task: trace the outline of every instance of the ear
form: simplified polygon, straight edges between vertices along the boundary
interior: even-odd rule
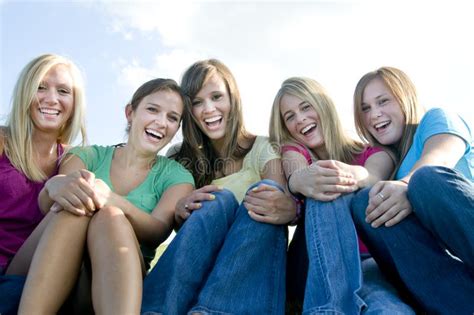
[[[129,124],[130,124],[132,120],[133,109],[132,108],[131,104],[127,104],[127,106],[125,108],[125,113],[128,125]]]

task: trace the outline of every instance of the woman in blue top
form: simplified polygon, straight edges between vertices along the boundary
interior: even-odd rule
[[[19,314],[52,314],[57,312],[72,289],[78,276],[85,248],[89,254],[92,271],[92,301],[95,312],[101,314],[138,314],[140,309],[143,275],[156,247],[168,237],[172,230],[174,219],[174,209],[177,201],[192,191],[194,183],[191,174],[178,163],[157,154],[174,136],[180,125],[185,99],[175,81],[167,79],[156,79],[143,84],[135,93],[125,110],[129,136],[127,143],[121,146],[74,148],[61,164],[58,175],[49,180],[40,194],[39,200],[42,211],[50,212],[51,220],[44,232],[34,256],[20,303]]]
[[[383,145],[393,149],[399,160],[391,180],[378,182],[372,188],[361,191],[353,201],[353,215],[360,233],[381,268],[398,288],[408,293],[414,304],[429,313],[446,314],[471,314],[474,309],[474,240],[474,187],[473,182],[474,154],[472,146],[472,135],[468,125],[458,116],[438,108],[425,112],[418,102],[414,85],[403,71],[394,68],[384,67],[362,76],[356,88],[354,98],[355,121],[359,135],[374,145]]]

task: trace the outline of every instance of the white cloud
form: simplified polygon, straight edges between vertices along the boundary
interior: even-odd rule
[[[106,5],[107,10],[117,19],[121,32],[158,33],[166,50],[157,54],[153,64],[130,63],[124,66],[123,73],[126,80],[135,85],[149,75],[164,75],[179,79],[184,69],[197,59],[213,57],[220,59],[234,72],[242,93],[244,105],[244,115],[251,131],[266,134],[268,119],[273,98],[281,82],[289,76],[302,75],[311,77],[319,81],[328,89],[340,110],[343,122],[347,125],[352,125],[352,93],[358,79],[365,73],[383,65],[399,67],[410,75],[418,87],[421,100],[429,107],[441,105],[453,108],[467,117],[474,117],[472,107],[468,104],[474,97],[472,89],[474,85],[474,49],[471,44],[473,21],[469,16],[468,4],[464,2],[405,2],[369,1],[328,3],[312,2],[198,2],[183,4],[179,2],[135,3]]]

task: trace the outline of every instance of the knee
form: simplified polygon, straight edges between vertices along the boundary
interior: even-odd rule
[[[119,208],[112,206],[106,206],[101,208],[98,212],[94,214],[89,225],[89,233],[103,233],[104,230],[111,230],[118,229],[126,222],[128,222],[123,211]]]
[[[437,184],[445,181],[440,181],[443,175],[443,167],[437,166],[422,166],[414,172],[415,173],[411,176],[408,188],[409,191],[415,191],[418,189],[424,189],[428,185],[432,185],[436,183]]]
[[[275,181],[268,179],[263,179],[253,184],[249,187],[247,191],[249,191],[254,188],[257,187],[262,184],[275,187],[281,191],[284,191],[284,189],[280,184]]]

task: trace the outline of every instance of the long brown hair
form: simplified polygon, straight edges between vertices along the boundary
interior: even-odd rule
[[[405,118],[405,127],[401,139],[397,145],[388,146],[391,150],[395,152],[397,163],[394,171],[391,178],[393,178],[412,144],[414,135],[421,119],[425,111],[423,107],[419,104],[415,86],[408,76],[402,71],[396,68],[390,67],[382,67],[366,74],[358,81],[354,94],[354,115],[356,130],[360,137],[368,141],[371,145],[382,146],[365,127],[363,122],[362,113],[363,94],[366,87],[371,81],[377,78],[381,80],[390,91],[400,105],[401,110]]]
[[[215,178],[217,173],[222,171],[226,159],[237,159],[241,158],[247,154],[250,148],[242,148],[239,144],[238,140],[244,138],[251,138],[251,136],[244,127],[241,101],[240,94],[235,79],[229,69],[221,62],[215,59],[209,59],[196,62],[187,69],[184,74],[181,83],[181,88],[190,101],[185,103],[185,109],[183,115],[183,123],[182,127],[183,141],[179,152],[172,157],[181,163],[193,174],[197,187],[201,187],[208,184]],[[226,131],[226,136],[223,148],[223,154],[219,155],[212,145],[210,140],[200,128],[197,121],[192,114],[192,101],[210,77],[215,74],[219,76],[225,83],[230,100],[230,109]]]

